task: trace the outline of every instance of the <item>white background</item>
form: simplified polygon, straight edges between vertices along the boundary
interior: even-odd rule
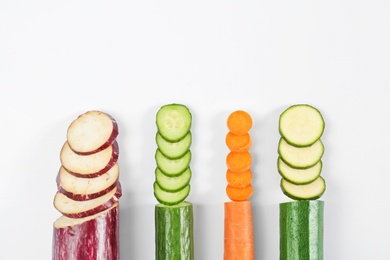
[[[221,1],[147,0],[138,1],[40,0],[35,1],[1,0],[0,5],[0,114],[1,118],[0,137],[0,260],[39,260],[51,258],[52,224],[59,215],[52,204],[56,189],[55,177],[60,166],[59,153],[65,140],[67,127],[80,114],[95,108],[111,114],[119,123],[120,164],[123,193],[120,203],[120,217],[121,259],[154,259],[154,206],[157,202],[153,196],[155,137],[155,114],[161,105],[174,102],[186,104],[193,113],[193,130],[192,190],[187,200],[194,204],[195,232],[195,258],[199,260],[223,259],[223,203],[228,201],[225,191],[226,119],[233,110],[242,109],[251,113],[254,123],[251,130],[254,179],[252,183],[255,189],[252,199],[255,224],[256,259],[274,260],[279,258],[279,202],[288,201],[279,188],[280,179],[276,167],[278,134],[278,117],[283,110],[292,104],[307,103],[317,107],[325,117],[326,127],[322,140],[325,146],[323,176],[327,182],[327,190],[322,198],[325,202],[324,259],[341,260],[389,259],[390,208],[389,201],[390,91],[390,2],[386,0],[363,1],[359,0],[261,0]]]

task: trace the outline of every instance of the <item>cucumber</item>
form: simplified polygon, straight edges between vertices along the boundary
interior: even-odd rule
[[[320,176],[322,169],[322,162],[321,160],[313,166],[309,168],[305,169],[296,169],[289,166],[279,157],[278,160],[278,171],[283,178],[294,184],[304,184],[312,182]]]
[[[187,168],[183,173],[178,176],[174,177],[170,177],[162,173],[160,169],[157,167],[155,171],[155,175],[156,181],[161,189],[164,191],[173,192],[178,191],[182,189],[189,184],[192,174],[190,167]]]
[[[161,153],[159,149],[157,149],[155,154],[155,158],[158,168],[166,175],[170,177],[174,177],[179,175],[185,171],[189,166],[191,159],[192,155],[190,150],[189,150],[181,157],[177,159],[170,159],[166,157]]]
[[[158,131],[163,138],[170,142],[176,142],[184,138],[189,131],[192,123],[192,115],[188,108],[181,104],[169,104],[161,107],[156,115],[156,123]]]
[[[280,215],[279,226],[280,224],[280,260],[323,260],[323,222],[324,202],[319,200],[310,201],[309,199],[304,201],[299,201],[280,203],[279,207]]]
[[[194,243],[193,220],[193,207],[191,203],[187,202],[182,202],[181,204],[174,206],[166,206],[162,204],[157,204],[155,207],[155,260],[194,260]]]
[[[282,178],[281,181],[281,188],[284,194],[292,199],[299,200],[314,200],[319,198],[322,196],[326,189],[326,184],[324,179],[320,176],[319,177],[310,183],[306,184],[298,185],[292,183]]]
[[[291,145],[287,143],[283,137],[281,137],[279,143],[278,148],[278,152],[280,156],[286,164],[293,168],[305,169],[313,166],[319,162],[322,157],[324,153],[324,146],[321,140],[319,138],[313,145],[306,147],[296,147]]]
[[[156,137],[156,142],[159,149],[162,154],[166,157],[170,159],[176,159],[182,157],[189,149],[192,142],[192,133],[189,131],[184,138],[183,137],[180,141],[174,142],[170,142],[164,139],[159,132],[157,132]]]
[[[154,195],[158,202],[167,206],[174,205],[176,205],[182,202],[186,199],[189,194],[190,190],[190,184],[188,184],[182,189],[178,191],[173,192],[169,192],[162,190],[156,180],[153,185],[154,193]]]
[[[284,111],[280,116],[279,121],[279,131],[282,137],[290,144],[298,147],[302,147],[309,146],[316,142],[322,135],[325,127],[325,123],[323,118],[321,114],[317,109],[312,106],[305,104],[299,104],[291,106]]]

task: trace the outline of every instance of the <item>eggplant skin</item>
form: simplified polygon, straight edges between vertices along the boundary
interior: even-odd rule
[[[54,226],[53,229],[53,251],[52,260],[119,260],[119,208],[117,206],[112,208],[103,214],[76,225],[58,228]]]

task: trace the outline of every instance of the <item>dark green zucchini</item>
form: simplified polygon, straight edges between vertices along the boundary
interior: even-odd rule
[[[194,258],[193,224],[193,208],[191,202],[183,202],[175,206],[166,206],[162,204],[157,204],[155,207],[155,252],[156,260],[193,260]]]

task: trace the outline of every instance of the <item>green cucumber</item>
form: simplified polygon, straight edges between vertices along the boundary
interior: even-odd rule
[[[155,260],[194,260],[194,243],[193,220],[193,207],[191,203],[187,202],[182,202],[181,204],[174,206],[166,206],[158,203],[155,207]]]
[[[306,147],[296,147],[291,145],[287,143],[283,137],[281,137],[278,146],[278,152],[280,156],[286,164],[293,168],[305,169],[313,166],[318,163],[321,159],[324,153],[324,146],[321,140],[319,138],[313,145]]]
[[[174,142],[170,142],[164,139],[159,132],[157,132],[156,137],[156,142],[159,149],[162,154],[166,157],[170,159],[176,159],[182,157],[189,149],[192,142],[192,135],[190,131],[189,131],[184,138],[183,137],[180,141]]]
[[[165,205],[169,206],[170,205],[176,205],[182,202],[186,199],[189,194],[190,190],[190,184],[187,184],[185,187],[178,191],[173,192],[163,191],[157,182],[156,180],[153,185],[154,193],[154,195],[158,202]]]
[[[306,184],[298,185],[292,183],[282,178],[281,183],[281,187],[282,191],[284,194],[292,199],[299,200],[314,200],[319,198],[322,196],[326,189],[326,184],[324,179],[320,176],[319,177],[310,183]]]
[[[280,228],[280,260],[323,260],[323,222],[324,202],[319,200],[310,201],[309,199],[304,201],[299,201],[280,203],[279,207],[280,211],[280,218],[279,222]]]
[[[189,131],[192,123],[192,115],[188,108],[181,104],[169,104],[161,107],[156,115],[156,123],[158,131],[163,138],[170,142],[176,142],[184,138]]]
[[[325,125],[324,119],[318,109],[306,104],[299,104],[291,106],[284,111],[280,116],[279,121],[279,131],[285,140],[290,144],[298,147],[302,147],[309,146],[316,142],[322,135],[324,131]]]
[[[322,169],[322,162],[321,160],[313,166],[309,168],[305,169],[299,169],[293,168],[289,166],[279,157],[278,158],[278,171],[282,177],[292,183],[297,184],[304,184],[312,182],[320,176]]]
[[[161,170],[157,167],[155,171],[155,175],[156,181],[161,189],[164,191],[173,192],[178,191],[182,189],[189,184],[192,174],[190,167],[187,168],[183,173],[179,175],[174,177],[170,177],[161,172]]]
[[[172,177],[177,176],[184,172],[189,166],[191,159],[192,155],[190,150],[189,150],[181,157],[177,159],[170,159],[166,157],[161,153],[159,149],[157,149],[155,154],[155,158],[157,165],[158,168],[166,175]]]

